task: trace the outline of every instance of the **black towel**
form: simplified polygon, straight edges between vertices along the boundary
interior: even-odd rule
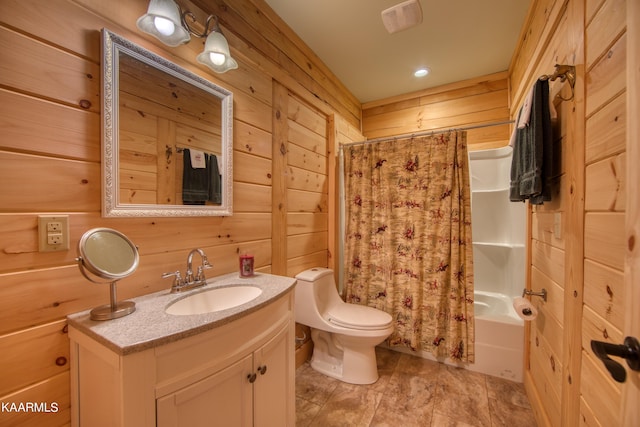
[[[211,154],[207,156],[207,162],[209,174],[209,185],[208,200],[214,204],[222,204],[221,183],[221,176],[219,172],[218,163],[216,155]]]
[[[545,201],[551,201],[551,186],[553,154],[553,146],[551,120],[549,106],[549,85],[547,80],[539,80],[535,83],[531,110],[531,114],[528,125],[521,129],[516,128],[516,135],[511,168],[510,201],[523,201],[529,198],[530,204],[541,204]]]
[[[184,204],[195,205],[205,204],[209,197],[209,168],[193,168],[191,162],[190,149],[183,149],[183,174],[182,197]]]

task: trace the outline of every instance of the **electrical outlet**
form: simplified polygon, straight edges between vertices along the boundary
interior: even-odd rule
[[[51,221],[47,222],[47,232],[50,233],[60,233],[62,229],[62,223],[58,221]]]
[[[69,236],[68,215],[62,215],[48,216],[42,215],[38,217],[38,234],[39,252],[60,251],[69,250]]]

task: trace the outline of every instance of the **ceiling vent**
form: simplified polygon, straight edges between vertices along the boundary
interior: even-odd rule
[[[422,12],[420,4],[418,0],[408,0],[391,7],[381,12],[382,20],[385,27],[390,34],[401,31],[416,25],[422,22]]]

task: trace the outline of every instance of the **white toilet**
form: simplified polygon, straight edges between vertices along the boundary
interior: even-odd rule
[[[331,269],[318,267],[301,272],[296,276],[297,282],[295,293],[295,312],[296,322],[311,327],[311,336],[314,346],[311,367],[321,373],[348,383],[357,384],[372,384],[378,380],[375,346],[383,342],[393,331],[392,316],[385,312],[367,306],[344,303],[336,290],[334,275]]]

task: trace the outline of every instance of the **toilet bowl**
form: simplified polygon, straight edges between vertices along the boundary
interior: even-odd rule
[[[392,318],[388,313],[366,306],[344,303],[336,290],[334,275],[331,269],[318,267],[303,271],[296,276],[297,282],[295,294],[295,314],[296,322],[310,327],[314,348],[310,366],[317,371],[345,382],[355,384],[371,384],[377,381],[378,377],[375,346],[383,342],[393,331]]]

